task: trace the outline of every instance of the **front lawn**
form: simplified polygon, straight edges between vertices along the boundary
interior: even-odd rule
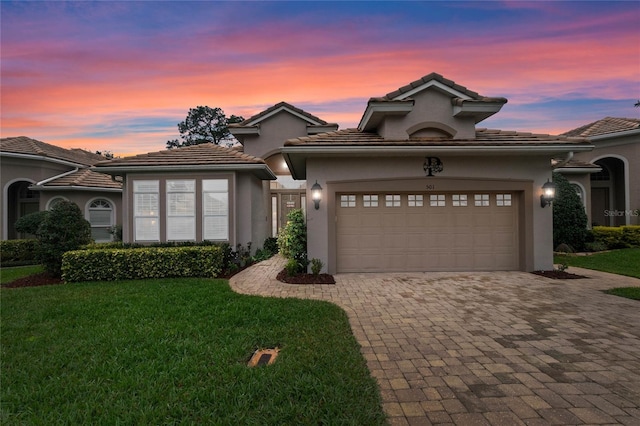
[[[225,280],[199,279],[164,279],[135,281],[83,283],[15,289],[2,288],[1,389],[0,424],[360,424],[364,425],[385,424],[377,383],[369,374],[343,310],[328,302],[254,297],[234,293]],[[273,365],[250,368],[245,365],[257,348],[281,347],[281,351]]]
[[[640,287],[624,287],[620,288],[615,288],[605,291],[605,293],[623,297],[636,300],[640,300]]]
[[[586,268],[623,275],[640,278],[640,248],[630,248],[626,249],[614,250],[584,256],[568,255],[556,255],[554,261],[557,265],[565,263],[571,266]]]
[[[39,273],[43,272],[44,268],[40,265],[32,265],[30,266],[20,266],[16,267],[0,268],[0,284],[5,284],[20,278]]]

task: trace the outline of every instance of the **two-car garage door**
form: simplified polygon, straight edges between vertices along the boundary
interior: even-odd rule
[[[519,266],[517,198],[514,193],[470,192],[442,193],[345,193],[337,194],[336,205],[337,272],[390,271],[462,271],[485,270],[517,270]]]

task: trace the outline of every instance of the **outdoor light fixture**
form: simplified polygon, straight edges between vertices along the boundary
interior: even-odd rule
[[[543,208],[548,205],[549,205],[554,201],[555,197],[556,186],[552,181],[547,180],[547,181],[542,187],[542,195],[540,196],[541,202],[541,207]]]
[[[314,203],[315,209],[317,210],[319,209],[319,205],[322,197],[322,187],[318,184],[317,179],[315,183],[311,188],[311,193],[312,199]]]

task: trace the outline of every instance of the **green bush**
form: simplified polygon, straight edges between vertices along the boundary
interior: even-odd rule
[[[324,265],[323,262],[319,259],[315,258],[311,260],[311,270],[313,275],[319,275]]]
[[[214,278],[222,271],[223,251],[219,246],[201,247],[136,248],[128,249],[98,249],[69,251],[64,254],[62,262],[62,279],[67,282],[90,281],[108,281],[130,279],[165,278],[174,277],[203,277]]]
[[[19,240],[6,240],[0,241],[0,263],[4,266],[10,266],[29,265],[38,264],[37,255],[39,244],[38,240],[32,239],[23,239]]]
[[[604,227],[606,226],[594,226],[592,232],[595,242],[605,246],[608,249],[616,249],[636,247],[640,247],[640,226]]]
[[[279,252],[286,258],[290,260],[295,260],[300,266],[300,272],[306,271],[308,265],[307,252],[307,236],[305,220],[303,213],[300,209],[296,209],[289,212],[287,216],[288,221],[285,227],[280,233],[278,237],[278,242]]]
[[[273,255],[277,254],[278,252],[278,242],[277,238],[271,237],[269,237],[265,239],[263,246],[263,251],[267,251]]]
[[[31,213],[20,218],[16,221],[14,226],[16,230],[21,233],[30,234],[36,236],[38,233],[39,228],[46,217],[50,213],[47,211],[41,211],[37,212]]]
[[[39,227],[37,237],[40,242],[38,254],[38,258],[44,267],[46,271],[55,276],[61,276],[62,257],[65,252],[78,249],[82,246],[91,242],[91,230],[89,222],[85,220],[81,211],[75,203],[67,201],[61,201],[52,208],[44,218]]]
[[[289,276],[294,276],[300,272],[300,265],[296,260],[292,259],[291,259],[286,263],[285,268],[286,274]]]
[[[562,244],[566,244],[578,251],[584,250],[588,232],[587,229],[588,219],[582,202],[574,189],[564,176],[558,173],[553,173],[553,181],[556,185],[556,195],[553,204],[553,243],[555,248]]]

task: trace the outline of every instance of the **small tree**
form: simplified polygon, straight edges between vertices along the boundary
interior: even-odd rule
[[[282,229],[278,237],[278,245],[280,253],[291,262],[296,262],[298,266],[298,272],[305,272],[308,265],[307,252],[307,237],[306,226],[303,213],[301,209],[290,210],[287,216],[288,221],[284,229]]]
[[[75,203],[68,201],[61,201],[52,208],[44,218],[37,232],[37,237],[40,242],[38,254],[38,258],[45,268],[45,270],[54,276],[61,276],[62,257],[65,252],[75,250],[92,241],[90,223],[85,220],[80,209]]]
[[[18,219],[15,223],[15,229],[19,232],[25,234],[29,234],[35,236],[37,236],[39,228],[42,223],[49,212],[47,211],[40,211],[28,214]]]
[[[556,195],[553,204],[553,234],[554,248],[564,243],[576,250],[583,250],[588,232],[587,227],[588,220],[583,204],[575,190],[565,177],[558,173],[553,173],[553,181],[556,185]]]

